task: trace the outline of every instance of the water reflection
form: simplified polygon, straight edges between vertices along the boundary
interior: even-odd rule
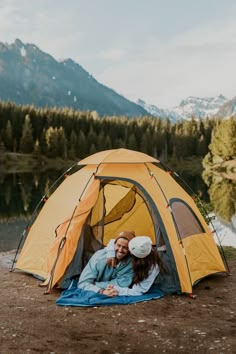
[[[50,188],[61,173],[57,171],[48,171],[40,174],[34,173],[16,173],[0,175],[0,218],[1,222],[17,216],[18,217],[26,217],[31,215],[39,201],[43,195],[48,195]]]
[[[17,247],[21,236],[28,222],[43,196],[49,196],[52,191],[64,180],[63,171],[50,170],[42,173],[15,173],[0,175],[0,251],[5,251],[13,249]],[[184,183],[179,179],[177,181],[191,194],[190,189],[204,201],[207,202],[211,201],[217,214],[227,222],[231,220],[236,208],[236,180],[231,180],[216,176],[204,176],[204,181],[201,176],[192,176],[183,173],[181,177]],[[57,181],[53,188],[50,187]],[[186,185],[190,187],[186,189]]]
[[[236,214],[236,174],[227,175],[222,173],[213,173],[209,174],[206,170],[203,174],[203,178],[205,182],[208,187],[208,191],[209,197],[214,209],[215,213],[227,223],[231,223],[233,219]]]
[[[43,195],[49,195],[63,180],[63,175],[62,171],[58,172],[53,170],[42,173],[20,173],[0,175],[0,222],[15,217],[29,217],[33,212]],[[190,186],[189,193],[191,188],[200,198],[206,201],[208,200],[208,196],[207,187],[200,176],[181,175],[184,182],[178,181],[186,190],[186,185]],[[51,190],[51,188],[54,183],[60,176],[62,176],[61,180]]]
[[[208,187],[204,181],[201,175],[191,175],[184,173],[180,175],[181,180],[177,179],[177,181],[190,195],[194,194],[198,196],[201,200],[207,203],[209,202],[209,200]]]
[[[49,196],[64,178],[62,171],[48,171],[41,173],[18,173],[0,174],[0,252],[8,251],[17,248],[23,232],[32,216],[33,215],[38,216],[34,212],[40,201],[44,195]],[[60,176],[62,177],[54,187],[53,186]],[[41,210],[39,206],[38,211]]]
[[[26,217],[15,217],[7,220],[3,221],[0,222],[0,252],[3,252],[12,250],[17,248],[19,244],[23,231],[25,228],[28,222],[28,218]]]

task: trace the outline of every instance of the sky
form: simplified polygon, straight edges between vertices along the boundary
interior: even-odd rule
[[[70,58],[77,62],[97,80],[101,83],[113,89],[118,93],[133,101],[139,98],[150,104],[154,104],[160,108],[172,108],[180,104],[181,100],[189,96],[206,97],[212,97],[222,94],[229,99],[236,97],[236,0],[230,0],[66,0],[0,0],[0,42],[11,44],[18,38],[24,43],[32,43],[58,60]]]

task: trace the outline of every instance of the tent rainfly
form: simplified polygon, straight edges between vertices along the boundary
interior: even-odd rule
[[[122,230],[135,230],[136,235],[149,235],[157,248],[164,266],[164,270],[158,277],[156,281],[160,289],[168,293],[192,293],[192,287],[201,279],[211,274],[226,271],[225,263],[222,259],[212,233],[191,196],[182,188],[168,172],[163,169],[160,161],[143,153],[125,149],[116,149],[99,152],[84,159],[78,163],[81,168],[67,177],[50,196],[30,228],[14,268],[33,274],[43,280],[43,285],[47,286],[47,292],[57,284],[65,288],[73,277],[78,276],[92,254],[97,250],[102,248]]]

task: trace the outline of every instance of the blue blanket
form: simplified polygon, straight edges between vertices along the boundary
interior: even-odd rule
[[[130,304],[160,298],[164,296],[163,292],[156,288],[151,288],[148,293],[138,296],[121,296],[111,297],[101,294],[72,287],[72,288],[64,291],[61,295],[56,302],[57,305],[64,306],[79,306],[83,307],[94,306],[100,306],[121,305]]]

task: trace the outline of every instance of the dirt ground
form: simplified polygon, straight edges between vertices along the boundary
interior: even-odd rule
[[[129,353],[135,354],[164,353],[212,353],[216,354],[231,353],[236,353],[236,260],[228,262],[232,276],[214,275],[204,280],[195,287],[194,293],[198,298],[192,299],[185,295],[172,295],[156,300],[129,305],[96,308],[62,307],[56,306],[55,301],[61,292],[54,290],[48,295],[43,295],[43,289],[38,286],[38,281],[31,276],[18,272],[9,272],[11,264],[12,253],[2,253],[0,257],[1,306],[0,327],[0,354],[19,353],[73,354],[78,353],[120,354]]]

